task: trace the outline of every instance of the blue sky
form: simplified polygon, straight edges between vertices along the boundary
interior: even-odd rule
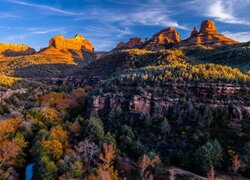
[[[142,38],[150,37],[157,32],[164,28],[171,27],[175,27],[180,34],[183,40],[188,37],[194,26],[200,27],[200,22],[206,19],[211,19],[215,21],[218,31],[230,37],[243,42],[250,40],[250,0],[0,0],[0,42],[5,43],[20,43],[30,45],[38,50],[42,47],[47,46],[50,38],[58,34],[62,34],[66,37],[73,37],[78,32],[91,41],[97,51],[112,49],[119,41],[126,41],[133,36],[138,36]]]

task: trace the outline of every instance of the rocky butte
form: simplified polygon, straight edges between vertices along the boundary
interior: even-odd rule
[[[20,44],[5,44],[1,43],[0,46],[0,56],[13,56],[30,55],[36,53],[35,49],[32,48],[26,45]]]
[[[82,58],[84,52],[90,53],[94,53],[94,48],[90,41],[84,38],[82,35],[78,34],[73,38],[66,38],[61,35],[56,36],[52,38],[49,42],[49,47],[45,48],[42,48],[40,51],[41,54],[66,54],[71,55],[75,57],[79,57]]]
[[[170,48],[174,45],[180,42],[181,40],[181,39],[178,32],[172,27],[165,29],[157,33],[150,39],[146,42],[145,43],[143,46],[144,49],[149,50],[157,51],[165,49]]]
[[[207,21],[203,21],[201,25],[200,31],[198,33],[198,31],[195,27],[189,38],[179,43],[176,47],[186,48],[205,47],[217,47],[221,46],[226,45],[238,44],[239,42],[236,41],[224,36],[224,35],[218,33],[214,22],[210,20],[205,20]]]

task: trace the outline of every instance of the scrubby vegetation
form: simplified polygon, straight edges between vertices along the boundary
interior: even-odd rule
[[[21,78],[19,78],[9,77],[4,75],[0,75],[0,86],[13,86],[14,84],[15,83],[21,80]]]

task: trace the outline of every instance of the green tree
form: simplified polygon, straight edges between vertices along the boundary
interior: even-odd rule
[[[145,119],[144,123],[145,127],[150,128],[152,124],[152,119],[150,114],[148,112],[145,117]]]
[[[222,159],[223,151],[221,146],[217,140],[213,140],[215,141],[209,141],[196,150],[195,155],[195,162],[197,166],[198,169],[204,173],[207,173],[210,168],[210,167],[214,166],[213,167],[219,166]]]
[[[58,170],[56,165],[55,162],[50,160],[50,158],[46,155],[44,155],[40,157],[35,165],[34,170],[34,177],[37,177],[34,179],[40,180],[44,180],[44,179],[48,180],[52,180],[57,179]]]
[[[169,135],[171,131],[171,126],[166,118],[165,117],[160,126],[160,131],[161,129],[162,135],[163,133],[165,137],[167,134]]]
[[[97,113],[94,113],[93,115],[92,113],[88,123],[88,128],[90,132],[90,136],[93,140],[97,140],[98,141],[103,139],[104,135],[105,134],[102,120],[100,119]]]
[[[114,136],[109,132],[104,136],[103,143],[101,144],[105,144],[105,143],[109,145],[113,145],[112,146],[116,151],[117,145],[116,140]]]

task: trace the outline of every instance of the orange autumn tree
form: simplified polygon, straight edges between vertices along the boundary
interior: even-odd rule
[[[156,155],[151,158],[148,156],[144,154],[139,160],[137,164],[138,164],[139,171],[140,173],[140,177],[142,180],[151,179],[152,179],[152,173],[151,175],[149,171],[146,170],[150,167],[154,167],[159,163],[161,162],[159,155]]]
[[[68,145],[68,135],[67,131],[63,130],[63,128],[62,127],[58,125],[59,126],[52,127],[50,131],[49,140],[57,140],[62,144],[63,148],[66,148]]]
[[[3,139],[5,139],[3,138],[11,133],[15,133],[21,123],[22,119],[21,121],[21,118],[12,118],[14,119],[3,120],[5,121],[0,121],[0,142]]]
[[[60,109],[64,109],[71,108],[77,106],[78,101],[80,100],[84,100],[85,95],[85,91],[83,88],[79,88],[75,90],[74,90],[69,94],[67,94],[63,92],[57,93],[59,92],[52,92],[39,98],[37,102],[40,104],[41,104],[48,107]]]
[[[232,161],[232,165],[233,173],[236,174],[237,174],[237,173],[239,169],[242,165],[242,162],[237,154],[235,154],[234,156],[233,154]]]
[[[41,112],[40,111],[42,118],[43,121],[54,122],[61,122],[61,118],[59,116],[59,112],[54,108],[43,108]]]
[[[113,164],[114,160],[116,156],[116,153],[112,145],[107,145],[106,143],[104,144],[103,145],[103,153],[100,154],[99,157],[102,162],[102,163],[98,168],[96,173],[98,174],[96,175],[91,174],[90,179],[97,180],[101,179],[110,180],[117,180],[119,179],[117,170],[114,169]]]

